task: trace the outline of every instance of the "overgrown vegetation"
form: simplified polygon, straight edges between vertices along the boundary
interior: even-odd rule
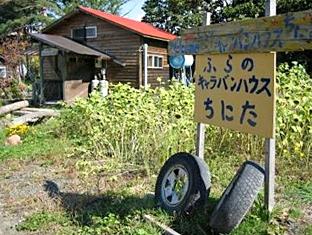
[[[186,87],[179,83],[173,83],[167,88],[150,89],[146,91],[134,89],[127,85],[116,85],[111,87],[111,94],[105,99],[101,98],[99,94],[95,93],[88,99],[80,99],[73,105],[66,108],[62,115],[62,131],[70,138],[85,146],[83,154],[86,160],[98,157],[111,157],[126,162],[145,166],[147,171],[158,169],[167,156],[180,151],[194,151],[195,125],[193,119],[194,87]],[[302,66],[295,64],[291,66],[284,64],[279,67],[278,80],[279,87],[277,101],[277,158],[284,158],[290,161],[297,160],[308,162],[311,157],[312,133],[312,110],[310,105],[312,101],[312,81]],[[208,125],[205,146],[207,155],[221,156],[236,155],[242,155],[247,158],[262,159],[263,139],[253,136],[223,129]]]
[[[263,163],[263,139],[257,137],[207,125],[205,147],[205,157],[212,173],[213,186],[207,208],[188,217],[177,218],[155,208],[152,197],[145,196],[154,189],[154,185],[159,169],[167,157],[179,151],[194,152],[196,125],[193,120],[194,89],[174,82],[167,88],[139,90],[120,84],[112,86],[108,97],[102,99],[97,92],[87,99],[80,99],[70,106],[65,106],[59,119],[50,121],[37,127],[31,127],[22,144],[15,147],[0,147],[0,159],[21,155],[25,157],[30,156],[64,154],[66,147],[70,146],[66,159],[74,161],[74,167],[84,188],[83,193],[61,192],[55,201],[57,202],[54,210],[49,209],[32,214],[18,226],[19,230],[45,233],[48,228],[57,234],[161,234],[160,228],[144,220],[143,214],[152,214],[160,221],[172,227],[182,234],[210,234],[207,220],[214,205],[242,162],[247,158]],[[311,115],[312,91],[311,80],[302,66],[295,64],[290,65],[282,64],[278,71],[277,128],[277,186],[278,204],[269,219],[263,208],[263,195],[261,194],[244,221],[232,234],[283,234],[288,231],[297,234],[307,234],[311,232],[310,220],[306,218],[307,210],[312,205],[311,169]],[[95,187],[97,193],[91,194]]]

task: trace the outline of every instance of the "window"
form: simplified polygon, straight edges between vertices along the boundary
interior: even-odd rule
[[[97,36],[97,27],[95,26],[88,26],[88,27],[72,29],[72,38],[78,40],[83,40],[87,38],[96,38]]]
[[[153,55],[148,55],[148,68],[163,68],[163,56]]]
[[[89,26],[91,27],[86,27],[86,38],[96,38],[97,36],[97,27],[95,26]]]
[[[0,78],[6,78],[7,74],[7,70],[5,66],[0,65]]]

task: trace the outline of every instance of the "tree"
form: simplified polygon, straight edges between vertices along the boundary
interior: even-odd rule
[[[224,8],[222,14],[225,21],[230,21],[239,19],[250,18],[254,18],[264,16],[265,12],[265,0],[233,0],[233,2]],[[312,0],[277,0],[277,14],[281,14],[289,12],[293,12],[307,10],[312,8]]]
[[[11,32],[15,32],[20,31],[25,29],[30,30],[38,30],[44,26],[52,20],[56,13],[59,13],[58,9],[54,1],[46,0],[22,0],[14,1],[12,0],[2,1],[0,8],[0,35],[4,36]]]
[[[56,3],[60,9],[62,9],[66,14],[75,8],[80,5],[100,10],[114,14],[119,14],[122,6],[126,3],[130,1],[131,0],[60,0],[56,1]]]
[[[212,22],[219,22],[222,10],[227,1],[223,0],[146,0],[142,8],[145,12],[145,16],[143,17],[143,21],[151,23],[155,26],[162,29],[172,33],[178,34],[182,28],[184,29],[198,26],[202,24],[202,17],[203,13],[208,11],[212,12]]]
[[[201,25],[202,23],[202,17],[203,13],[208,11],[212,13],[211,23],[217,23],[227,21],[239,20],[246,18],[254,18],[264,16],[265,12],[265,0],[146,0],[142,8],[145,11],[145,15],[142,21],[151,23],[155,26],[173,33],[178,34],[180,30]],[[277,0],[277,13],[279,14],[294,11],[298,11],[310,9],[312,8],[312,0]]]
[[[122,5],[130,0],[0,0],[0,36],[5,36],[11,32],[15,32],[23,30],[30,31],[38,31],[57,18],[67,13],[72,10],[79,5],[83,5],[85,6],[110,12],[114,14],[118,14],[120,10]]]

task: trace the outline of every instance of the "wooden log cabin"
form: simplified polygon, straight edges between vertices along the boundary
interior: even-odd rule
[[[149,24],[140,22],[86,7],[81,6],[48,26],[39,34],[31,34],[32,38],[39,43],[41,89],[40,96],[42,102],[49,101],[63,100],[69,102],[78,96],[86,97],[90,89],[90,83],[93,78],[101,72],[105,71],[107,81],[115,83],[129,83],[136,88],[148,84],[154,87],[160,84],[157,78],[161,77],[162,81],[166,82],[169,78],[168,49],[168,41],[175,39],[175,36],[156,28]]]

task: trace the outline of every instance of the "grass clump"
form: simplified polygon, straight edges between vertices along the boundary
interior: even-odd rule
[[[31,159],[37,157],[51,156],[53,155],[55,156],[63,154],[68,146],[70,146],[70,141],[65,138],[60,138],[55,134],[55,129],[60,128],[57,120],[52,119],[45,123],[41,124],[34,127],[28,127],[27,130],[22,137],[22,143],[16,146],[4,146],[7,130],[0,130],[0,161],[8,159]]]

